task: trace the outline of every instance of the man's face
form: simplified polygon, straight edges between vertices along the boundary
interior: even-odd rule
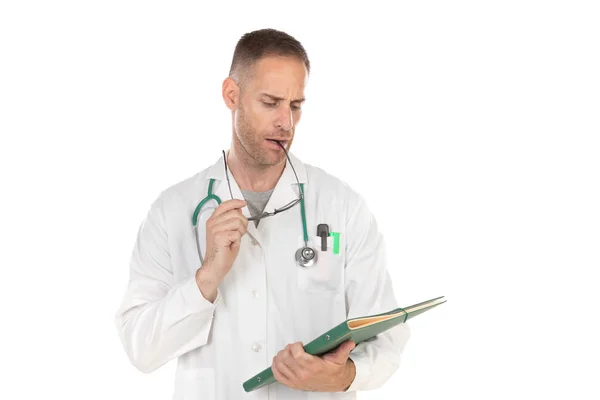
[[[295,58],[289,57],[273,57],[263,57],[255,63],[247,77],[241,85],[239,106],[234,112],[234,132],[237,139],[251,160],[257,165],[266,166],[275,165],[285,161],[285,154],[279,145],[272,140],[278,140],[288,151],[291,146],[296,126],[300,120],[302,104],[304,100],[304,90],[307,78],[307,71],[303,62]]]

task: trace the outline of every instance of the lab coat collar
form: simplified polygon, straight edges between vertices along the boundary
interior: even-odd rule
[[[298,182],[288,161],[286,159],[286,165],[283,172],[274,189],[264,211],[271,212],[276,208],[284,206],[298,197],[300,188],[297,187],[299,182],[303,184],[307,183],[306,167],[301,161],[290,152],[287,152],[298,177]],[[213,191],[222,201],[230,200],[231,196],[225,175],[225,169],[222,155],[208,171],[205,178],[206,180],[215,179]],[[248,233],[259,243],[261,243],[261,236],[258,230],[268,229],[272,222],[270,217],[260,221],[258,229],[252,221],[248,224]],[[229,179],[233,198],[238,199],[245,199],[230,169],[228,167]],[[246,218],[251,216],[248,206],[246,206],[242,208],[242,212]]]

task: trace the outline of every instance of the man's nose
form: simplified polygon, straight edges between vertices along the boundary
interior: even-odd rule
[[[277,111],[277,119],[276,124],[278,128],[285,131],[289,131],[293,128],[294,124],[293,114],[291,108],[288,106],[280,106]]]

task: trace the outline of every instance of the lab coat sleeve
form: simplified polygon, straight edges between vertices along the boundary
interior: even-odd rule
[[[160,197],[152,205],[145,219],[139,228],[136,242],[130,260],[130,274],[128,287],[116,315],[115,322],[122,344],[132,364],[142,372],[151,372],[171,360],[189,351],[206,344],[211,327],[214,310],[221,297],[220,291],[213,304],[204,298],[193,276],[181,281],[175,281],[170,257],[165,219]]]
[[[389,273],[387,267],[385,242],[374,217],[361,197],[357,196],[357,200],[350,213],[346,229],[347,242],[346,247],[345,285],[348,318],[358,317],[386,312],[398,307]],[[402,323],[368,341],[358,344],[349,356],[356,366],[356,376],[347,391],[361,391],[379,388],[396,372],[399,367],[402,354],[410,336],[410,329],[408,323]]]

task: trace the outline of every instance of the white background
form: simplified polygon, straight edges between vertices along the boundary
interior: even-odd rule
[[[139,225],[158,192],[208,166],[230,142],[230,116],[219,93],[237,40],[245,32],[267,26],[288,31],[305,45],[313,66],[304,113],[293,147],[295,155],[340,177],[364,195],[390,245],[389,266],[400,303],[407,305],[444,294],[449,302],[412,321],[412,334],[399,371],[379,390],[359,395],[362,399],[459,399],[554,398],[599,399],[600,391],[591,381],[600,375],[597,273],[600,266],[600,148],[598,144],[600,99],[600,14],[591,1],[484,1],[374,2],[313,6],[304,2],[228,2],[211,10],[198,2],[110,1],[3,1],[0,7],[1,259],[1,399],[168,399],[171,395],[175,362],[151,374],[141,374],[128,363],[112,321],[128,279],[128,260]]]

